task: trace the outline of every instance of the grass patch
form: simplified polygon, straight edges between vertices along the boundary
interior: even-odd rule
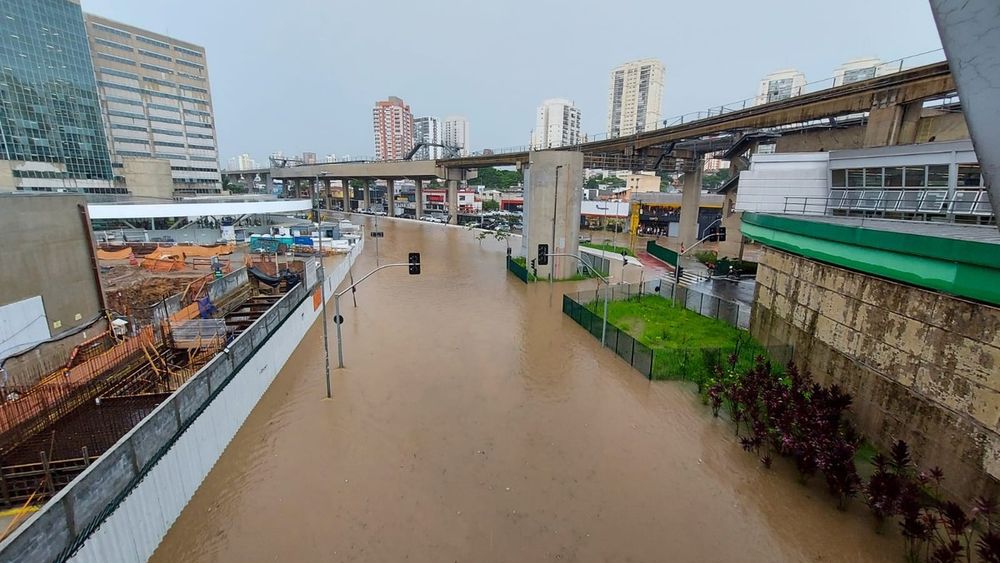
[[[609,302],[609,323],[619,328],[653,351],[654,358],[652,372],[653,379],[678,379],[694,381],[701,387],[714,376],[716,367],[725,364],[731,355],[736,354],[738,371],[753,367],[754,358],[759,355],[767,356],[766,350],[752,339],[748,333],[715,319],[702,316],[685,308],[673,304],[671,300],[657,296],[647,296],[640,299]],[[599,317],[603,315],[603,302],[593,302],[586,307]]]
[[[606,244],[602,244],[590,242],[581,242],[579,246],[583,246],[594,249],[601,250],[619,255],[624,252],[629,256],[635,257],[635,255],[630,248],[617,246]]]
[[[541,280],[547,280],[547,277],[540,278],[532,274],[532,270],[528,264],[525,257],[517,256],[510,260],[525,269],[527,273],[528,281],[533,282]],[[579,281],[593,278],[594,276],[589,270],[585,273],[578,272],[568,277],[555,279],[556,282],[571,281]]]

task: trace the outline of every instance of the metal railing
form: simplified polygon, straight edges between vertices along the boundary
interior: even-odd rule
[[[643,133],[668,128],[743,110],[770,102],[761,101],[760,96],[756,95],[734,101],[712,106],[703,110],[690,112],[662,119],[659,127],[638,133]],[[879,76],[899,72],[911,68],[938,63],[944,60],[944,50],[939,48],[876,64],[879,69]],[[790,97],[832,88],[842,84],[836,84],[837,77],[832,76],[809,82],[797,88]],[[531,144],[517,145],[469,152],[469,156],[483,156],[525,152],[535,150]],[[605,131],[596,134],[582,135],[576,145],[564,146],[559,148],[566,148],[587,143],[630,136],[632,134],[623,134],[611,131]]]
[[[951,222],[962,222],[995,223],[995,213],[990,201],[988,191],[984,188],[957,189],[950,196],[948,187],[932,187],[928,188],[903,188],[893,189],[871,188],[831,188],[829,196],[785,196],[782,213],[807,215],[872,217],[897,219],[940,220]]]
[[[740,329],[749,330],[752,306],[743,303],[718,297],[683,285],[675,285],[673,279],[661,279],[660,295],[689,310],[703,316],[713,318]]]

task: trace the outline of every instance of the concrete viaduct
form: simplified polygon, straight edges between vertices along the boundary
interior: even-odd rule
[[[748,134],[796,124],[808,124],[850,115],[865,114],[863,134],[855,136],[854,145],[869,147],[914,143],[925,100],[954,96],[956,88],[947,62],[941,62],[770,103],[728,111],[724,109],[717,115],[632,135],[591,141],[577,145],[547,150],[583,152],[583,167],[622,170],[684,170],[684,180],[680,239],[690,243],[695,236],[701,172],[700,159],[706,154],[730,149]],[[328,163],[223,173],[232,178],[258,176],[270,186],[275,178],[297,191],[304,184],[310,196],[318,179],[322,184],[329,208],[331,181],[340,180],[348,187],[350,179],[386,179],[389,200],[394,199],[394,181],[405,178],[417,181],[417,202],[422,201],[423,182],[443,178],[448,189],[449,214],[453,223],[457,218],[457,192],[460,181],[472,179],[477,168],[495,166],[527,167],[533,154],[526,147],[522,149],[432,161],[391,161]],[[339,194],[349,210],[349,189]],[[366,206],[370,197],[366,186],[363,196]],[[423,210],[417,205],[418,219]]]

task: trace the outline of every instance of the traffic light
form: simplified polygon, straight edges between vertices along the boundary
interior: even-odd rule
[[[709,236],[708,240],[711,242],[722,242],[726,240],[726,227],[718,226],[709,229]]]
[[[420,257],[420,253],[412,252],[408,254],[409,272],[410,275],[419,275],[421,272]]]
[[[541,266],[548,265],[548,255],[549,251],[548,244],[538,244],[538,258],[537,263]]]

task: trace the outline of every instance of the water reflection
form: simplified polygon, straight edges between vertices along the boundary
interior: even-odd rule
[[[423,275],[410,277],[402,267],[377,274],[358,291],[358,309],[344,299],[345,369],[334,373],[334,400],[325,402],[321,326],[313,327],[154,555],[155,561],[542,561],[784,561],[825,560],[882,561],[900,556],[898,540],[873,534],[867,518],[839,513],[820,490],[801,486],[781,468],[768,472],[734,443],[731,427],[714,419],[683,384],[649,383],[561,313],[561,292],[593,287],[593,281],[557,285],[553,295],[547,284],[523,285],[504,271],[504,244],[476,241],[468,231],[437,225],[383,221],[382,260],[405,261],[407,251],[421,251]],[[369,245],[354,271],[356,276],[374,267],[374,245]]]

